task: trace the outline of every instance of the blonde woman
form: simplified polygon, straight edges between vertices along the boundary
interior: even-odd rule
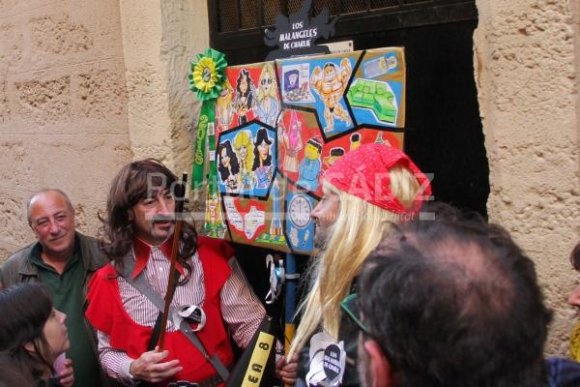
[[[227,77],[223,86],[219,96],[216,101],[215,112],[217,127],[217,132],[220,133],[228,129],[231,123],[233,116],[233,99],[234,91]]]
[[[257,93],[256,113],[260,121],[275,128],[280,110],[280,104],[278,100],[275,71],[272,62],[267,62],[263,67],[260,75]]]
[[[253,181],[251,172],[254,160],[254,147],[252,142],[251,133],[248,131],[243,130],[237,133],[233,141],[233,147],[239,162],[239,172],[241,185],[240,190],[241,192],[250,190],[253,185]]]
[[[367,256],[390,230],[394,224],[417,215],[423,200],[431,193],[428,179],[403,152],[386,145],[376,144],[367,144],[337,160],[326,172],[323,178],[323,198],[311,213],[316,225],[315,244],[319,249],[319,256],[315,259],[311,273],[311,289],[300,308],[302,316],[288,356],[289,360],[283,372],[288,379],[296,367],[293,363],[298,358],[298,379],[309,385],[330,385],[353,386],[360,384],[356,370],[356,340],[358,331],[341,312],[340,302],[356,289],[356,279]],[[329,372],[329,355],[332,360]]]

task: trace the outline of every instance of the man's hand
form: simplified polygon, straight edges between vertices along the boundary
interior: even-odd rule
[[[74,383],[73,362],[71,361],[73,360],[68,358],[64,360],[62,370],[58,373],[59,381],[62,387],[72,387]]]
[[[277,361],[276,366],[276,373],[277,377],[281,379],[286,385],[294,385],[296,381],[297,369],[298,358],[296,355],[287,361],[285,357],[282,357]]]
[[[154,351],[145,352],[137,359],[132,362],[131,363],[129,370],[134,379],[141,380],[153,383],[157,383],[175,375],[184,368],[180,365],[177,359],[167,362],[162,362],[170,353],[166,350],[161,352],[157,346]]]

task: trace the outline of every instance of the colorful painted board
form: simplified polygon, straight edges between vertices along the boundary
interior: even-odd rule
[[[405,61],[403,48],[383,48],[336,55],[327,55],[287,59],[241,66],[233,66],[226,69],[226,82],[215,104],[217,147],[216,153],[210,162],[217,163],[217,183],[220,197],[208,200],[206,207],[205,235],[280,251],[307,254],[313,251],[314,227],[310,214],[322,195],[321,176],[339,157],[365,143],[379,142],[403,149],[405,118]]]

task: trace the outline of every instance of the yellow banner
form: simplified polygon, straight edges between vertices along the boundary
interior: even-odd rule
[[[248,366],[242,383],[242,387],[249,387],[260,386],[261,381],[271,352],[273,349],[275,339],[273,335],[264,332],[260,332]]]

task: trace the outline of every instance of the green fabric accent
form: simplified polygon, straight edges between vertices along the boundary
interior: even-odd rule
[[[196,94],[198,100],[202,101],[202,105],[198,123],[194,152],[194,158],[192,175],[191,188],[195,190],[203,187],[205,170],[206,146],[206,139],[209,139],[209,148],[213,155],[215,155],[215,133],[213,129],[213,124],[215,119],[214,108],[215,100],[217,99],[225,81],[225,70],[227,66],[227,62],[224,54],[214,49],[208,48],[202,53],[197,54],[195,60],[191,64],[191,70],[188,77],[190,89]],[[215,179],[217,175],[217,169],[214,158],[210,160],[209,181],[209,193],[216,192],[217,188]],[[208,132],[208,125],[212,130]]]
[[[85,269],[82,262],[78,237],[75,241],[75,250],[72,257],[68,261],[62,274],[58,274],[54,268],[44,263],[40,257],[41,248],[39,244],[32,251],[31,260],[38,268],[39,280],[50,289],[53,299],[54,308],[66,314],[66,322],[70,344],[70,348],[65,355],[73,360],[75,386],[100,387],[100,377],[97,358],[92,346],[89,335],[89,331],[84,318],[84,300],[82,291],[85,275]]]
[[[214,101],[208,101],[203,103],[210,105],[208,108],[208,115],[212,130],[208,132],[208,144],[210,153],[213,155],[213,159],[210,158],[209,163],[209,174],[208,181],[209,179],[208,196],[217,194],[217,159],[216,146],[215,125],[214,127],[215,118]]]
[[[204,179],[206,152],[206,139],[208,139],[208,127],[211,123],[212,128],[215,119],[214,106],[214,101],[203,101],[199,118],[195,144],[191,189],[200,189],[203,185]],[[215,132],[212,130],[212,133],[209,133],[209,139],[213,139],[213,151],[215,151]],[[214,161],[213,173],[217,176],[217,168]],[[210,177],[212,173],[211,162],[210,164]],[[210,140],[210,142],[210,152],[212,145]]]

